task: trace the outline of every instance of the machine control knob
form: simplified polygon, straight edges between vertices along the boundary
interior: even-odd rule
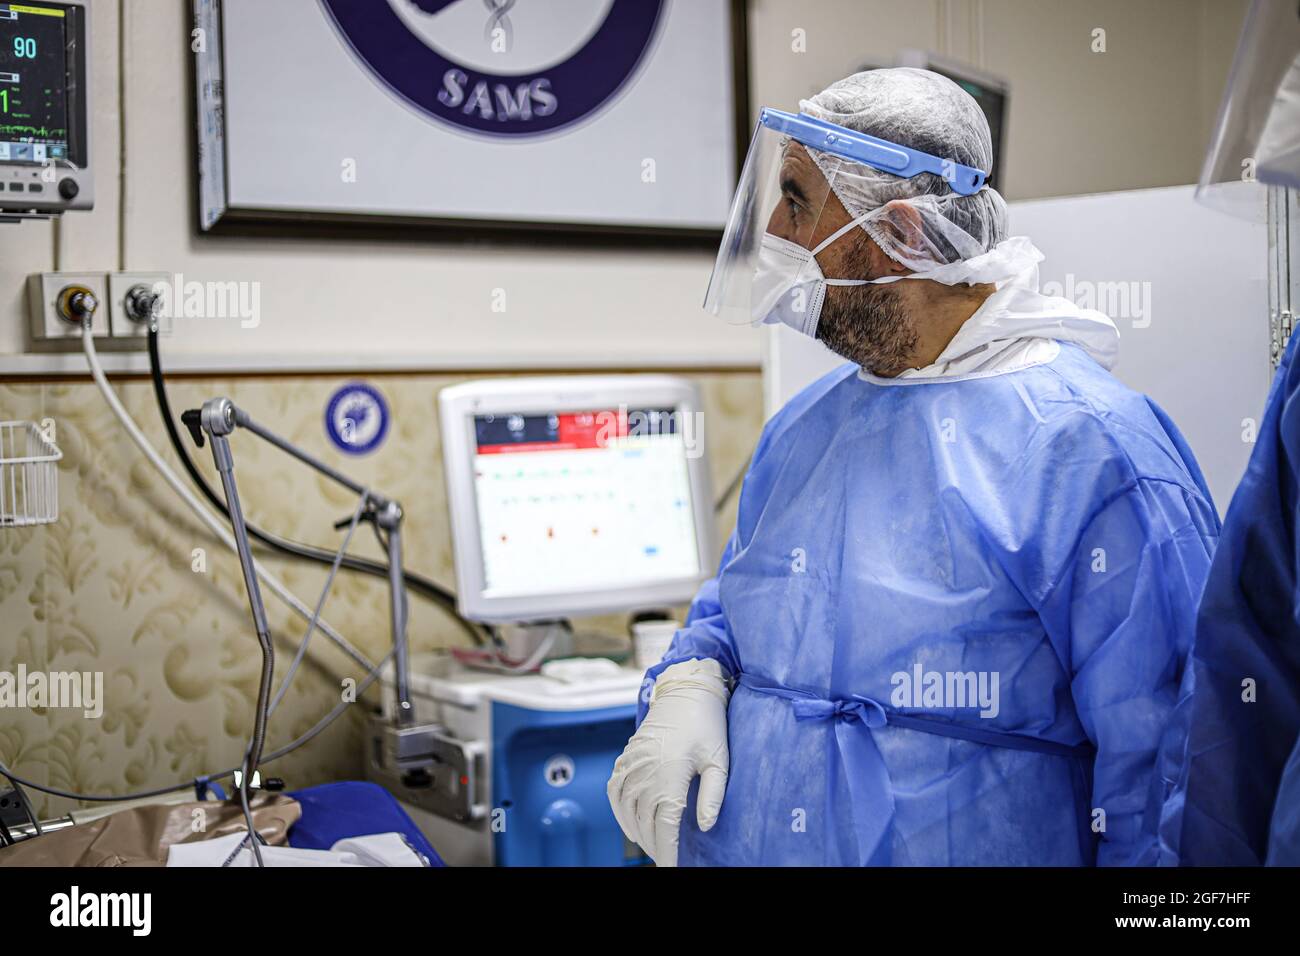
[[[58,183],[58,192],[63,199],[67,201],[71,201],[79,195],[80,187],[76,180],[71,178],[65,177]]]

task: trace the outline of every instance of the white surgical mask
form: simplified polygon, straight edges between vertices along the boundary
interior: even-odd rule
[[[756,324],[784,324],[809,337],[815,337],[827,286],[847,286],[871,284],[882,280],[848,279],[828,279],[824,276],[815,256],[836,240],[869,217],[865,215],[848,223],[811,250],[796,243],[765,232],[761,239],[758,261],[751,285],[751,316]]]
[[[1004,240],[992,249],[969,259],[936,265],[926,270],[874,279],[825,279],[815,256],[854,227],[882,216],[881,210],[874,210],[855,219],[829,236],[812,250],[769,233],[763,234],[751,287],[751,317],[755,324],[784,324],[810,337],[815,337],[827,287],[890,283],[904,279],[930,279],[948,285],[989,283],[1000,287],[1012,282],[1037,288],[1039,263],[1044,256],[1027,237],[1014,237]]]

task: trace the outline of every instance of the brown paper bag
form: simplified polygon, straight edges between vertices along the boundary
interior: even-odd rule
[[[37,836],[0,851],[0,866],[165,866],[171,844],[197,842],[247,830],[241,804],[237,801],[195,802],[135,807],[86,823]],[[301,817],[301,805],[284,794],[255,793],[250,806],[257,832],[272,846],[286,846],[288,829]]]

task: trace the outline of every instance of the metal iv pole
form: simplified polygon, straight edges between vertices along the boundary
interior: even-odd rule
[[[363,501],[362,519],[373,522],[386,546],[388,556],[392,643],[394,648],[395,684],[397,701],[396,720],[400,726],[409,726],[414,718],[409,689],[409,657],[407,633],[407,606],[402,560],[401,533],[402,509],[398,503],[354,481],[258,423],[227,398],[219,397],[205,402],[201,409],[185,411],[181,417],[197,444],[202,448],[204,432],[212,439],[214,458],[231,512],[232,525],[259,640],[267,630],[264,608],[253,564],[250,545],[239,501],[228,437],[237,427],[246,429],[361,497]],[[335,526],[342,527],[349,523],[346,519]]]

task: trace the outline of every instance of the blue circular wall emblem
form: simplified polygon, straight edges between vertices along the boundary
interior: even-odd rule
[[[459,129],[507,138],[535,135],[559,129],[594,114],[632,78],[653,40],[667,0],[568,0],[560,14],[552,0],[320,0],[359,61],[380,81],[424,115]]]
[[[348,454],[363,455],[373,451],[386,439],[390,417],[386,401],[378,390],[364,383],[354,382],[343,385],[332,394],[325,412],[325,427],[327,435],[337,448]]]

